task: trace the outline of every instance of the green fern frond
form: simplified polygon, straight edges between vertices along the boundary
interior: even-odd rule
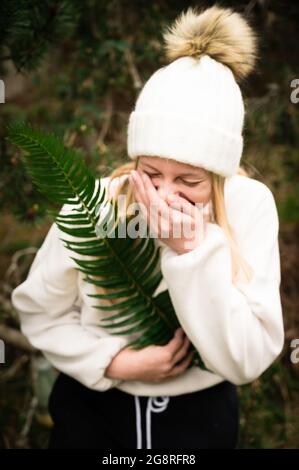
[[[8,140],[17,147],[25,152],[23,162],[36,187],[54,203],[72,205],[72,213],[65,213],[61,210],[55,216],[55,221],[60,230],[76,239],[60,239],[65,243],[65,247],[81,257],[71,257],[77,265],[77,269],[83,273],[85,281],[94,285],[105,288],[105,294],[87,294],[99,300],[113,301],[113,305],[93,305],[93,307],[110,314],[99,323],[113,334],[119,335],[137,333],[139,337],[127,345],[137,349],[153,344],[164,345],[173,337],[175,331],[180,325],[167,290],[154,297],[152,297],[162,278],[161,272],[157,269],[160,248],[156,248],[154,242],[150,236],[133,239],[128,236],[124,238],[109,237],[115,227],[112,222],[119,221],[117,204],[111,205],[103,220],[101,216],[108,203],[105,188],[100,179],[96,180],[87,167],[80,154],[73,149],[65,148],[61,140],[55,136],[43,132],[23,123],[14,123],[8,127]],[[191,365],[198,365],[207,370],[197,351],[193,348],[195,352]],[[99,229],[108,232],[106,237],[99,236]]]

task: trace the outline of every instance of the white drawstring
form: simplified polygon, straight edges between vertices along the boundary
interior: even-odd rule
[[[134,396],[135,401],[135,405],[136,423],[137,443],[137,449],[142,449],[142,438],[141,419],[141,412],[139,398],[138,396]]]
[[[167,407],[169,400],[169,396],[161,396],[163,397],[148,397],[146,412],[146,441],[147,449],[152,449],[151,444],[152,446],[151,439],[151,412],[160,412],[164,411]],[[136,419],[137,446],[137,449],[142,449],[142,437],[141,414],[141,410],[139,398],[138,396],[134,396],[135,401]],[[159,398],[163,401],[159,402]]]

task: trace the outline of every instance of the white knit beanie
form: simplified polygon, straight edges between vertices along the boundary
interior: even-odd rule
[[[236,173],[242,156],[243,142],[244,105],[238,82],[245,78],[254,67],[257,56],[257,36],[244,18],[239,14],[228,8],[215,6],[198,12],[193,6],[181,14],[164,34],[166,56],[170,64],[159,69],[148,79],[138,96],[134,110],[129,117],[127,141],[129,158],[134,159],[141,155],[162,157],[204,168],[226,177]]]

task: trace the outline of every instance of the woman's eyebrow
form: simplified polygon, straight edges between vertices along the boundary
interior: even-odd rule
[[[199,175],[194,173],[190,173],[190,172],[188,173],[180,173],[180,176],[190,176],[198,178],[202,178],[205,176],[203,175]]]
[[[191,176],[195,177],[200,178],[204,177],[204,175],[198,175],[194,173],[190,172],[185,172],[187,173],[180,173],[180,176]],[[151,168],[156,171],[160,171],[158,170],[154,167],[149,164],[145,163],[143,163],[144,167],[145,165]]]
[[[142,165],[147,166],[155,170],[155,171],[159,171],[157,169],[149,164],[145,163],[141,163]]]

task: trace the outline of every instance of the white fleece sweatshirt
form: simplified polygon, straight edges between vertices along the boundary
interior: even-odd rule
[[[77,264],[71,258],[74,254],[65,247],[61,239],[69,238],[53,223],[32,264],[26,280],[13,290],[11,300],[20,317],[21,330],[33,346],[41,350],[54,367],[76,379],[89,388],[102,391],[115,387],[132,395],[153,396],[173,396],[197,391],[227,380],[237,385],[249,383],[261,375],[281,353],[284,341],[284,329],[280,295],[280,261],[278,241],[279,222],[275,201],[272,193],[266,185],[254,179],[239,175],[235,175],[225,180],[225,204],[229,222],[233,229],[242,255],[253,269],[253,279],[248,283],[240,281],[234,285],[231,280],[232,266],[229,247],[224,231],[219,225],[208,222],[204,241],[193,251],[180,255],[155,239],[162,248],[159,266],[162,272],[163,278],[154,295],[168,288],[173,305],[180,323],[186,334],[199,352],[205,364],[213,373],[194,366],[178,376],[158,382],[126,381],[104,377],[105,370],[112,358],[134,338],[130,335],[112,335],[99,325],[99,320],[108,314],[94,308],[95,300],[86,295],[96,293],[93,285],[83,281],[83,274],[77,269]],[[109,177],[100,179],[103,184],[107,184]],[[61,211],[68,210],[68,206],[64,205]]]

